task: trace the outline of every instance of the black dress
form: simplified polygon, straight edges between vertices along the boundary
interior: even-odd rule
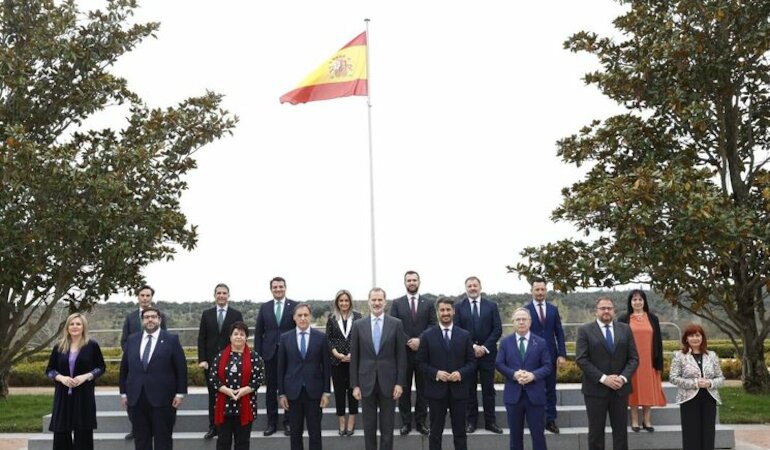
[[[46,375],[53,380],[59,374],[71,377],[89,373],[93,374],[94,378],[76,387],[71,389],[60,383],[55,383],[54,401],[49,431],[56,432],[68,432],[76,430],[92,430],[97,428],[94,388],[96,379],[105,372],[105,364],[101,350],[97,342],[91,339],[87,344],[80,348],[75,363],[74,373],[70,373],[69,360],[69,352],[60,352],[57,345],[53,349],[46,370]]]

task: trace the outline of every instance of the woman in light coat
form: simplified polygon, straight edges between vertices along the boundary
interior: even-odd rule
[[[680,406],[683,446],[683,450],[707,450],[714,449],[717,405],[722,403],[717,389],[725,382],[719,359],[715,353],[707,349],[707,339],[703,328],[696,324],[691,324],[685,330],[682,338],[683,350],[675,352],[670,369],[670,382],[678,387],[676,401]]]

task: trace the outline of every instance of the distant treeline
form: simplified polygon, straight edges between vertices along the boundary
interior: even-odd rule
[[[618,315],[625,311],[629,291],[605,291],[595,292],[562,294],[554,292],[549,293],[548,299],[559,307],[563,323],[584,323],[593,319],[594,304],[599,295],[607,295],[615,300]],[[96,333],[96,337],[103,346],[117,346],[124,318],[130,312],[138,308],[135,302],[111,302],[96,304],[89,316],[89,329],[94,330],[117,330],[117,332]],[[194,328],[195,330],[179,332],[185,345],[195,345],[201,314],[204,310],[213,306],[213,302],[194,302],[174,303],[161,301],[156,304],[166,315],[169,328]],[[701,320],[685,311],[676,309],[654,292],[647,292],[651,310],[657,314],[662,322],[672,322],[682,327],[691,322]],[[491,299],[499,304],[504,324],[510,323],[510,318],[514,310],[532,300],[530,294],[499,293],[487,295]],[[330,300],[309,300],[313,310],[312,314],[315,326],[324,326],[333,304]],[[230,301],[231,305],[242,312],[248,325],[253,328],[258,310],[263,302],[245,301]],[[717,328],[707,323],[702,323],[710,338],[724,338]],[[663,326],[664,339],[678,339],[677,329],[671,326]],[[566,326],[567,341],[575,340],[576,327]],[[354,307],[365,314],[369,311],[365,301],[356,301]],[[435,301],[437,295],[429,294],[421,294],[430,301]]]

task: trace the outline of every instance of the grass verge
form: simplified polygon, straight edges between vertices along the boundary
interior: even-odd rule
[[[0,399],[0,432],[5,433],[21,433],[32,432],[39,433],[42,429],[42,417],[50,413],[53,403],[53,395],[37,394],[32,395],[11,395],[4,399]]]
[[[758,395],[745,393],[742,387],[724,387],[719,389],[720,395],[723,403],[720,407],[719,412],[720,423],[725,424],[765,424],[770,423],[770,395]]]

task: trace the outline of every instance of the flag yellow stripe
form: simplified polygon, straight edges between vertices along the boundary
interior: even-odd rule
[[[363,79],[367,79],[366,56],[366,47],[362,45],[355,45],[357,46],[347,47],[342,49],[322,64],[305,78],[297,87],[298,88],[320,84],[346,82]]]

